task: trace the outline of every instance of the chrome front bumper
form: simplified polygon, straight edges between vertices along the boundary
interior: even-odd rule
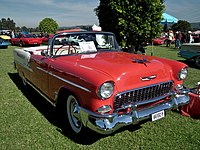
[[[151,115],[157,112],[164,110],[170,109],[174,109],[178,108],[178,107],[186,104],[189,103],[189,94],[188,96],[189,89],[183,89],[173,93],[171,95],[171,99],[165,101],[156,105],[139,110],[135,110],[135,106],[131,104],[132,111],[129,113],[123,114],[119,114],[115,113],[107,115],[98,114],[90,111],[84,108],[80,107],[81,120],[84,125],[85,126],[101,134],[109,134],[114,132],[120,128],[131,124],[135,124],[145,119],[150,118],[151,118]]]

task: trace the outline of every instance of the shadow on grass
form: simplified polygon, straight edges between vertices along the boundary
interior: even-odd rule
[[[81,132],[81,135],[78,135],[73,132],[68,128],[70,127],[65,127],[65,129],[63,129],[63,125],[58,116],[56,116],[56,108],[47,101],[37,92],[31,87],[27,85],[28,86],[24,86],[20,77],[18,74],[19,73],[8,73],[8,74],[10,78],[15,84],[18,88],[24,95],[27,99],[43,116],[52,124],[57,127],[57,131],[69,138],[76,143],[85,145],[89,145],[92,144],[98,140],[105,137],[109,136],[113,136],[117,133],[122,132],[126,130],[133,132],[141,128],[140,124],[145,122],[147,121],[144,121],[138,124],[134,125],[127,126],[119,129],[119,130],[112,134],[108,135],[102,135],[88,129],[84,130],[82,134]]]

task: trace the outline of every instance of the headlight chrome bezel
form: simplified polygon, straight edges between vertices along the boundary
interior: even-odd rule
[[[178,80],[183,80],[187,77],[188,71],[187,67],[186,67],[184,68],[183,68],[179,71],[178,76]]]
[[[99,87],[98,92],[97,94],[99,95],[97,96],[103,100],[110,98],[113,94],[114,92],[114,82],[110,81],[106,82],[105,82]]]

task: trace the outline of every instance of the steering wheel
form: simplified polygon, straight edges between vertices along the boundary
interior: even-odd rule
[[[58,51],[59,53],[59,50],[60,50],[60,52],[59,54],[60,56],[62,52],[67,51],[68,51],[68,54],[72,54],[76,53],[76,47],[75,47],[72,45],[64,45],[60,46],[55,52],[55,54],[56,56]],[[68,46],[68,50],[67,48],[65,48],[62,47],[67,46]],[[64,48],[63,49],[61,50],[60,49],[62,48]],[[74,49],[71,49],[72,48]]]

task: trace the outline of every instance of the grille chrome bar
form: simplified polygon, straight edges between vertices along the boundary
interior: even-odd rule
[[[127,91],[119,93],[115,96],[114,103],[114,109],[117,109],[123,107],[124,105],[135,104],[133,103],[141,104],[145,104],[162,99],[165,97],[170,95],[173,85],[173,81],[166,81],[168,82],[164,82],[143,87]]]

